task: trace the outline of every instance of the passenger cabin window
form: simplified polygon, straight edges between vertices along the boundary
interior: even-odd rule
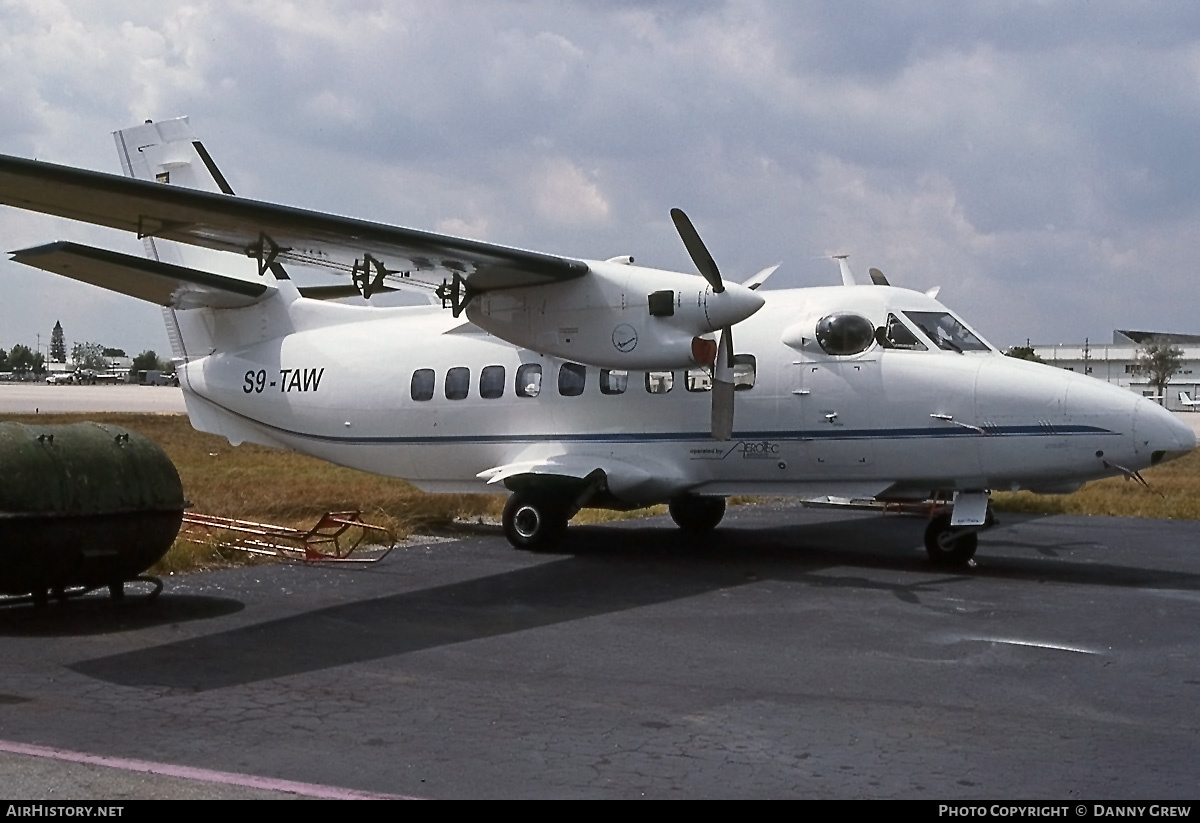
[[[415,401],[429,401],[433,396],[435,375],[433,369],[419,369],[413,372],[410,389],[411,398]]]
[[[734,358],[733,381],[736,391],[752,389],[756,379],[756,360],[753,355],[745,354],[736,354]],[[713,376],[712,368],[704,367],[698,367],[685,371],[685,389],[690,392],[707,392],[712,390]]]
[[[479,392],[481,398],[488,399],[495,399],[503,396],[505,380],[505,368],[501,365],[492,365],[483,368],[480,375]]]
[[[599,377],[599,382],[601,393],[608,395],[616,395],[624,393],[627,389],[628,383],[628,372],[624,370],[617,370],[601,369]]]
[[[733,380],[735,391],[741,391],[753,389],[756,379],[756,360],[753,355],[745,354],[736,354],[734,357]]]
[[[968,329],[956,318],[948,312],[930,312],[904,311],[904,315],[915,324],[936,345],[942,349],[962,353],[966,351],[990,351],[989,347]]]
[[[868,318],[851,312],[839,312],[827,316],[818,321],[816,328],[816,339],[822,350],[831,355],[842,356],[857,354],[867,349],[875,339],[875,328]]]
[[[517,368],[515,383],[515,392],[518,397],[537,397],[540,393],[542,377],[542,368],[540,364],[522,364]]]
[[[583,365],[572,363],[565,363],[560,367],[558,381],[559,393],[563,396],[572,397],[582,395],[586,382],[586,369]]]
[[[468,396],[470,384],[470,369],[466,367],[454,367],[449,369],[446,376],[445,391],[446,398],[452,400],[459,400],[464,399]]]
[[[928,349],[911,330],[894,314],[889,314],[885,325],[877,330],[876,335],[877,342],[884,348],[919,351],[924,351]]]
[[[698,367],[689,369],[685,373],[685,387],[688,392],[704,392],[711,391],[712,385],[712,377],[711,370],[706,367]]]
[[[673,387],[674,375],[673,371],[650,371],[646,373],[645,383],[647,392],[654,394],[664,394],[670,392]]]

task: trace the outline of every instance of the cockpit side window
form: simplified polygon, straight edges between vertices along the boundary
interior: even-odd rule
[[[966,351],[990,351],[989,347],[949,312],[904,311],[904,315],[917,326],[936,345],[942,349],[962,353]]]
[[[889,314],[885,325],[876,330],[876,340],[883,348],[918,351],[927,351],[927,346],[894,314]]]

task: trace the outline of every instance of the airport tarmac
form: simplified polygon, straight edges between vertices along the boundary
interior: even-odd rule
[[[1008,516],[982,539],[976,567],[956,572],[929,567],[921,547],[921,519],[772,504],[735,508],[713,537],[690,545],[665,517],[572,529],[565,551],[543,555],[514,552],[494,526],[465,527],[448,541],[420,541],[369,567],[339,568],[272,565],[171,577],[157,601],[114,603],[97,594],[45,609],[0,607],[0,793],[9,798],[56,800],[171,798],[666,798],[1189,799],[1200,793],[1200,641],[1200,523],[1106,518]],[[183,411],[178,388],[0,384],[0,412]]]
[[[62,800],[158,797],[682,798],[1189,799],[1200,793],[1200,523],[1107,518],[1008,516],[982,539],[976,567],[956,571],[930,567],[921,548],[921,518],[767,504],[733,508],[722,530],[691,544],[664,517],[571,529],[566,550],[543,555],[513,551],[495,526],[466,527],[449,541],[413,544],[370,566],[342,568],[271,565],[170,577],[157,601],[114,603],[98,595],[35,611],[30,607],[0,609],[0,773],[5,796]]]
[[[182,391],[177,387],[118,384],[94,385],[52,385],[30,382],[0,382],[0,414],[125,412],[138,413],[185,413]]]

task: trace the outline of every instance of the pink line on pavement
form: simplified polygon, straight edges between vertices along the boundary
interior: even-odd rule
[[[331,786],[268,778],[146,761],[96,755],[60,749],[0,740],[0,752],[4,752],[100,766],[128,771],[155,774],[214,783],[293,793],[322,799],[363,800],[416,800],[421,798],[367,792]]]

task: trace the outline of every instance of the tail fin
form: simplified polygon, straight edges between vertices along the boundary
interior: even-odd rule
[[[273,280],[251,258],[147,236],[143,240],[148,260],[140,261],[124,256],[114,261],[110,252],[104,259],[113,267],[119,267],[129,287],[126,292],[151,301],[165,289],[177,287],[162,304],[173,359],[177,365],[189,418],[196,429],[225,436],[231,443],[252,442],[286,449],[268,431],[253,425],[195,393],[187,364],[205,357],[226,346],[236,348],[274,335],[290,324],[289,307],[299,294],[280,265],[269,265]],[[113,133],[123,168],[128,177],[230,195],[234,192],[184,118],[158,122],[149,122]],[[46,261],[86,254],[95,259],[97,250],[47,248],[42,255]],[[110,277],[104,285],[113,289],[116,281]]]
[[[151,121],[115,132],[114,136],[124,172],[128,177],[217,193],[233,194],[233,190],[203,145],[194,135],[186,117],[158,122]],[[263,276],[254,260],[227,253],[150,237],[143,237],[147,257],[166,267],[177,267],[197,273],[208,273],[231,291],[263,290]],[[178,311],[173,307],[164,307],[163,311],[173,358],[180,363],[212,353],[216,347],[212,338],[212,324],[198,311]],[[281,267],[272,265],[271,270],[277,280],[286,280],[287,276]],[[218,302],[201,303],[216,308],[229,307]]]

